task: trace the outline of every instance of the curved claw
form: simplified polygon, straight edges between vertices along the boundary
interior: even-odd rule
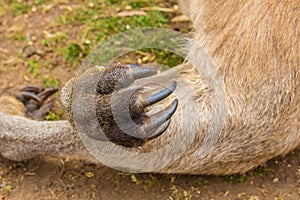
[[[157,74],[157,70],[153,68],[145,67],[139,67],[135,66],[130,68],[130,72],[133,78],[133,80],[135,80],[147,77],[152,76],[156,74]]]
[[[146,132],[150,132],[157,128],[171,118],[172,116],[175,112],[177,108],[178,104],[178,99],[175,99],[172,104],[169,105],[166,109],[154,114],[154,115],[150,117],[150,123],[146,124],[144,129],[145,129]]]
[[[127,147],[135,147],[143,145],[148,140],[156,138],[166,130],[170,124],[171,118],[178,106],[178,100],[176,99],[171,104],[161,111],[154,114],[150,117],[145,113],[145,107],[150,106],[168,97],[176,89],[177,85],[176,81],[172,81],[168,87],[158,87],[161,89],[149,89],[149,87],[143,87],[136,89],[131,89],[131,88],[116,92],[118,101],[111,102],[111,99],[114,91],[124,88],[132,84],[135,80],[148,77],[157,74],[157,69],[146,67],[140,67],[137,65],[122,65],[119,63],[111,63],[100,71],[96,71],[95,78],[99,77],[97,87],[97,93],[96,97],[97,107],[97,118],[104,133],[111,142]],[[116,109],[118,112],[114,114],[112,108]]]
[[[158,92],[149,96],[145,95],[142,96],[140,100],[142,102],[142,106],[145,107],[152,105],[164,99],[170,95],[175,90],[177,85],[176,81],[172,81],[169,87],[165,88],[164,88]]]
[[[15,95],[17,99],[24,103],[26,103],[26,100],[28,100],[32,99],[40,103],[41,101],[40,97],[34,93],[32,92],[27,91],[23,91],[23,92],[18,93]]]
[[[54,105],[57,99],[55,96],[54,98],[50,100],[50,101],[46,103],[41,105],[41,107],[37,110],[32,111],[32,113],[28,113],[28,115],[32,118],[36,120],[43,120],[49,111]]]
[[[24,86],[24,87],[17,89],[21,92],[16,92],[15,97],[19,100],[25,104],[32,103],[34,103],[30,100],[32,100],[36,102],[38,107],[44,103],[47,99],[49,97],[53,94],[57,92],[59,90],[56,88],[47,88],[42,90],[37,87],[32,86],[26,87],[28,86]]]
[[[38,94],[39,97],[41,101],[41,103],[45,102],[48,97],[50,97],[50,96],[58,91],[58,88],[53,88],[54,87],[50,88],[47,88],[42,92]]]
[[[26,86],[21,86],[17,88],[16,89],[20,91],[24,91],[33,93],[37,94],[43,91],[44,89],[43,87],[37,86],[30,85]]]
[[[47,98],[58,91],[58,89],[56,88],[47,88],[45,89],[41,87],[37,86],[22,86],[13,90],[12,95],[14,95],[17,99],[26,104],[27,102],[28,101],[33,100],[37,102],[39,104],[43,104]]]
[[[166,129],[167,129],[170,124],[171,120],[169,119],[158,127],[156,128],[158,129],[153,129],[155,130],[151,132],[153,133],[148,134],[146,138],[143,138],[149,140],[159,137]]]
[[[137,139],[148,140],[153,139],[161,135],[166,129],[169,125],[170,123],[170,119],[175,112],[177,108],[178,104],[178,100],[176,99],[175,99],[172,104],[171,104],[165,109],[157,113],[150,117],[150,122],[147,123],[133,134],[130,135],[134,137]]]

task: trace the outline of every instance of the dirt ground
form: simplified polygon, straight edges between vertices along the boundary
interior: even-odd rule
[[[300,199],[300,148],[283,157],[275,158],[264,165],[245,174],[229,176],[213,176],[146,174],[133,174],[123,173],[103,166],[57,158],[36,158],[22,162],[15,162],[0,157],[0,198],[5,199],[109,199],[114,200],[163,199],[167,200],[178,199],[238,199],[257,200],[266,199],[277,200]],[[2,7],[7,10],[0,13],[0,90],[25,84],[54,85],[61,88],[69,78],[74,77],[78,68],[74,68],[74,62],[69,62],[68,57],[64,57],[65,51],[64,46],[71,42],[83,44],[82,49],[87,47],[83,45],[88,43],[88,37],[94,37],[93,33],[88,34],[82,43],[77,42],[87,35],[81,33],[86,31],[81,23],[68,24],[64,22],[56,23],[58,18],[62,20],[78,6],[74,1],[51,1],[44,4],[29,4],[24,12],[23,7],[17,7],[22,1],[16,1],[17,5],[11,4],[15,1],[0,1]],[[185,31],[189,30],[189,24],[180,18],[175,22],[169,22],[168,27]],[[58,102],[55,113],[62,113]],[[180,13],[174,13],[172,17],[180,16]],[[113,9],[107,12],[119,12]],[[66,41],[64,34],[68,36]],[[125,9],[131,10],[130,6]],[[90,3],[90,7],[95,6]]]

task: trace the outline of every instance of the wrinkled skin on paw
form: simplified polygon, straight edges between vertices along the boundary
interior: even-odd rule
[[[119,63],[109,63],[100,70],[96,66],[93,70],[94,72],[89,71],[87,74],[91,74],[99,80],[97,86],[95,98],[96,104],[96,113],[98,121],[103,132],[109,140],[117,144],[127,147],[134,147],[142,145],[148,140],[154,139],[162,134],[167,128],[170,123],[171,118],[177,107],[178,101],[176,98],[170,105],[166,105],[165,108],[151,114],[148,114],[150,108],[149,107],[168,97],[176,88],[176,82],[173,82],[167,87],[159,85],[143,85],[132,88],[130,86],[135,80],[151,76],[157,73],[155,69],[133,65],[122,65]]]
[[[26,113],[25,112],[26,117],[37,120],[43,120],[49,111],[53,106],[56,100],[56,98],[52,98],[52,99],[48,101],[48,98],[58,91],[58,89],[56,88],[46,88],[35,86],[21,86],[9,90],[6,95],[14,97],[19,101],[22,102],[25,107]]]

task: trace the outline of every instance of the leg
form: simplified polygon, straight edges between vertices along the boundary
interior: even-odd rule
[[[47,101],[49,97],[53,95],[54,93],[58,91],[58,89],[56,88],[45,88],[34,86],[23,86],[15,88],[14,88],[8,91],[6,95],[3,96],[6,96],[15,97],[16,100],[14,100],[10,98],[11,101],[20,101],[25,107],[25,116],[32,119],[39,120],[43,120],[46,115],[53,105],[54,105],[56,98],[50,99],[52,100]],[[14,109],[18,109],[17,107]]]
[[[78,81],[84,85],[89,78],[94,77],[98,79],[98,83],[95,96],[96,106],[96,113],[101,129],[109,140],[117,144],[129,147],[141,146],[146,141],[157,137],[165,131],[170,123],[170,119],[176,110],[178,102],[179,101],[175,100],[170,105],[166,105],[165,108],[156,112],[151,114],[151,106],[158,103],[169,96],[176,89],[176,82],[172,82],[168,87],[157,85],[145,85],[134,88],[130,88],[130,85],[137,79],[141,79],[156,74],[156,70],[150,68],[126,65],[122,65],[118,63],[111,63],[106,66],[102,70],[96,67],[92,69],[82,77]],[[88,96],[88,94],[83,93],[82,96]]]

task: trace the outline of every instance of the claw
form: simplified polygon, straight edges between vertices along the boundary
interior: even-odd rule
[[[97,116],[103,131],[109,140],[119,145],[127,147],[135,147],[143,145],[148,140],[153,139],[159,136],[167,129],[170,124],[172,115],[175,113],[178,105],[178,100],[176,99],[164,109],[156,113],[149,117],[144,108],[152,105],[168,97],[176,89],[177,85],[176,81],[172,81],[168,87],[160,87],[160,89],[151,90],[152,87],[143,87],[136,89],[130,88],[126,90],[117,91],[115,94],[120,96],[117,101],[112,104],[111,99],[113,92],[117,89],[121,89],[126,87],[133,83],[137,79],[142,79],[156,74],[157,73],[156,69],[147,67],[141,67],[137,65],[122,65],[119,63],[110,63],[94,77],[99,77],[97,88],[97,96],[96,100],[98,104],[97,109]],[[116,108],[119,112],[117,113],[113,113],[112,108]],[[134,123],[129,123],[132,119]],[[127,110],[130,112],[128,116]]]
[[[58,91],[58,89],[56,88],[47,88],[43,90],[40,89],[40,88],[32,86],[27,86],[17,89],[21,92],[19,92],[15,94],[16,98],[25,104],[26,104],[33,101],[30,100],[33,100],[40,105],[44,103],[48,97]],[[40,92],[40,93],[37,92],[41,91]],[[36,94],[37,93],[39,94]]]
[[[157,74],[157,70],[153,69],[155,68],[143,67],[139,67],[135,66],[131,68],[130,69],[131,73],[134,80],[143,78],[151,76]]]
[[[97,89],[97,93],[102,94],[108,94],[112,93],[115,89],[120,89],[128,86],[133,83],[136,79],[139,79],[151,76],[156,74],[157,72],[155,69],[146,67],[139,67],[135,66],[131,67],[127,65],[128,66],[121,66],[123,65],[117,66],[113,65],[112,67],[106,68],[106,70],[104,70],[103,74],[100,74],[104,77],[99,80]]]
[[[57,99],[55,96],[53,99],[52,99],[48,102],[42,105],[39,109],[32,112],[33,113],[28,113],[30,116],[31,117],[35,119],[35,120],[39,120],[39,121],[43,120],[49,111],[54,105]]]
[[[178,104],[178,99],[175,99],[172,104],[169,105],[166,109],[159,112],[150,117],[150,123],[145,126],[145,130],[146,132],[150,132],[157,128],[165,122],[171,118],[171,117],[175,112],[177,108]]]
[[[36,94],[37,94],[43,91],[45,89],[42,87],[36,86],[32,86],[28,85],[30,86],[21,86],[18,88],[16,89],[20,91],[35,93]]]
[[[58,91],[58,89],[56,88],[47,88],[42,92],[38,94],[38,95],[41,101],[41,103],[45,102],[46,99],[50,96]]]
[[[43,87],[33,86],[23,86],[16,88],[14,91],[16,98],[20,100],[21,102],[25,103],[28,101],[33,100],[40,104],[42,104],[47,98],[59,90],[56,88],[48,88],[44,89]]]
[[[25,91],[18,93],[15,95],[17,99],[24,103],[27,101],[25,100],[29,100],[32,99],[40,103],[41,101],[40,97],[34,93],[28,91]]]
[[[170,124],[171,120],[170,119],[168,120],[156,129],[153,133],[149,134],[148,133],[147,139],[150,140],[158,137],[167,129]]]
[[[143,107],[146,107],[154,104],[164,99],[171,94],[175,90],[177,85],[176,81],[172,81],[169,87],[163,89],[158,92],[147,97],[145,96],[147,95],[143,95],[140,100],[142,103]]]
[[[155,114],[150,118],[150,122],[145,125],[144,126],[143,128],[135,132],[133,136],[137,139],[148,140],[153,139],[157,137],[163,133],[169,125],[170,123],[170,119],[175,112],[177,108],[178,104],[178,100],[176,99],[175,99],[172,104],[169,105],[166,109],[159,112]]]

